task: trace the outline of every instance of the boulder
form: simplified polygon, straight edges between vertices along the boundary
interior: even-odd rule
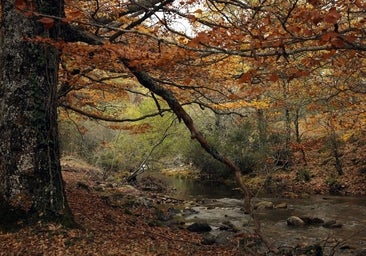
[[[290,226],[304,226],[305,224],[305,223],[300,217],[296,216],[291,216],[285,221],[287,221],[287,225]]]
[[[274,205],[273,202],[267,201],[261,201],[259,202],[254,205],[254,209],[273,209]]]
[[[239,230],[236,226],[229,221],[227,221],[223,222],[219,227],[219,230],[222,230],[223,232],[223,230],[231,232],[238,232]]]
[[[316,217],[300,217],[304,222],[307,225],[322,225],[324,222],[324,220],[320,218]]]
[[[202,242],[201,240],[201,244],[206,245],[212,245],[216,243],[216,237],[213,235],[209,233],[206,233],[203,237]]]
[[[192,232],[199,233],[203,233],[211,231],[212,229],[209,224],[208,224],[204,222],[198,222],[194,223],[188,226],[187,229]]]
[[[234,235],[234,234],[230,232],[224,231],[225,232],[221,232],[217,235],[215,241],[216,239],[216,244],[221,245],[226,245],[230,242]]]

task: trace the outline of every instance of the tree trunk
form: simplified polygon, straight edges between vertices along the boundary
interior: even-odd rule
[[[335,167],[337,172],[340,176],[344,174],[343,170],[342,163],[340,156],[339,144],[336,132],[334,127],[332,126],[331,125],[330,144],[332,153],[335,160]]]
[[[265,117],[263,109],[257,109],[256,113],[257,115],[257,125],[258,133],[259,149],[262,150],[265,148],[267,141],[267,124],[266,117]]]
[[[296,141],[298,144],[299,146],[302,142],[300,132],[300,122],[299,124],[300,116],[300,108],[296,108],[294,119],[293,121],[295,130]],[[307,160],[305,151],[303,147],[300,147],[300,149],[304,166],[307,166]]]
[[[39,17],[25,15],[25,11],[35,10],[39,13],[56,16],[61,16],[63,12],[63,1],[58,0],[38,1],[25,1],[3,0],[1,4],[0,57],[0,156],[0,224],[15,222],[24,218],[36,220],[40,219],[72,223],[72,217],[66,201],[61,173],[58,135],[56,93],[58,76],[59,52],[51,45],[32,41],[36,36],[47,38],[57,38],[59,31],[57,22],[48,30],[38,21]],[[17,8],[13,4],[18,3]]]

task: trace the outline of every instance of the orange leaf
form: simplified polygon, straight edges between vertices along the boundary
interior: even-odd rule
[[[26,1],[24,0],[15,0],[15,4],[14,4],[16,9],[19,10],[25,10],[27,6]]]
[[[54,24],[55,20],[54,22],[54,19],[46,17],[43,17],[37,21],[41,22],[43,24],[45,29],[47,30],[51,28]]]
[[[296,76],[299,77],[307,76],[311,73],[309,71],[305,70],[299,70],[296,72]]]
[[[329,51],[331,52],[324,53],[322,56],[323,59],[328,59],[334,56],[335,52],[333,51]]]
[[[318,23],[320,23],[323,19],[322,15],[319,13],[315,13],[312,18],[312,21],[314,25],[318,25]]]
[[[331,39],[337,36],[337,33],[333,32],[328,32],[321,36],[321,41],[326,42],[330,41]]]
[[[328,15],[325,16],[324,20],[328,23],[333,24],[337,23],[337,22],[341,17],[341,16],[337,11],[335,7],[334,7],[330,9]]]
[[[188,78],[185,78],[183,82],[184,82],[185,85],[189,85],[191,81],[192,81],[190,77],[186,77]]]
[[[239,79],[238,82],[241,83],[250,82],[252,78],[253,75],[251,71],[248,71],[250,72],[243,73]]]
[[[361,0],[356,0],[355,3],[355,5],[359,8],[365,8],[366,6],[366,5],[364,2],[363,4]]]
[[[68,18],[62,18],[61,21],[63,24],[68,24],[70,22]]]
[[[276,74],[272,74],[269,76],[269,80],[272,82],[277,82],[279,80],[279,76]]]
[[[236,100],[239,99],[239,96],[235,94],[231,94],[227,97],[232,100]]]
[[[334,38],[331,42],[332,46],[337,47],[344,47],[345,44],[344,41],[338,38]]]

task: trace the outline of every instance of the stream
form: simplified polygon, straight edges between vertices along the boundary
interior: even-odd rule
[[[270,201],[275,205],[279,203],[286,203],[288,208],[280,209],[260,209],[254,211],[261,224],[261,229],[266,238],[276,247],[294,247],[300,244],[312,244],[319,243],[326,246],[331,247],[338,243],[337,249],[343,248],[342,253],[336,253],[332,255],[353,255],[352,250],[366,249],[366,197],[315,196],[305,199],[295,199],[273,198],[269,196],[259,198],[255,198],[254,203],[260,201]],[[241,192],[225,184],[219,183],[202,183],[188,179],[170,176],[165,176],[159,173],[149,174],[162,180],[169,186],[174,188],[174,197],[184,200],[191,203],[189,207],[197,212],[184,217],[186,222],[190,223],[202,221],[207,222],[213,229],[214,233],[223,222],[228,221],[241,230],[249,230],[253,226],[253,222],[248,215],[245,215],[242,210]],[[326,228],[320,225],[316,226],[311,225],[303,227],[291,227],[286,224],[287,217],[294,216],[301,216],[316,217],[326,221],[334,220],[338,223],[342,223],[342,228]]]

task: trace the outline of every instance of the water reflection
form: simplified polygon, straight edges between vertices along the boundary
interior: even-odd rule
[[[366,197],[345,197],[323,196],[315,196],[307,199],[256,198],[255,200],[266,200],[271,201],[275,204],[282,202],[286,202],[288,206],[287,209],[267,209],[256,212],[262,224],[262,231],[276,246],[293,246],[299,243],[316,243],[328,241],[343,241],[343,245],[345,244],[354,248],[366,248]],[[195,208],[200,212],[194,216],[189,216],[196,221],[200,219],[207,221],[211,224],[214,225],[229,219],[231,222],[242,225],[243,220],[245,223],[245,217],[240,209],[242,206],[242,197],[240,191],[234,190],[234,187],[221,183],[205,183],[177,177],[168,177],[154,172],[154,176],[163,180],[170,186],[175,188],[174,196],[178,198],[187,200],[206,199],[217,199],[215,200],[203,200],[204,204]],[[343,227],[339,229],[328,229],[321,226],[312,226],[297,228],[291,228],[287,226],[286,219],[291,215],[300,216],[317,217],[326,221],[333,220],[343,224]]]
[[[229,198],[241,198],[242,196],[241,191],[234,186],[229,185],[222,182],[205,182],[189,179],[189,178],[173,176],[167,176],[162,174],[158,172],[145,172],[141,177],[148,175],[155,177],[165,182],[167,185],[175,190],[174,196],[180,199],[188,200],[199,199],[204,199]]]

